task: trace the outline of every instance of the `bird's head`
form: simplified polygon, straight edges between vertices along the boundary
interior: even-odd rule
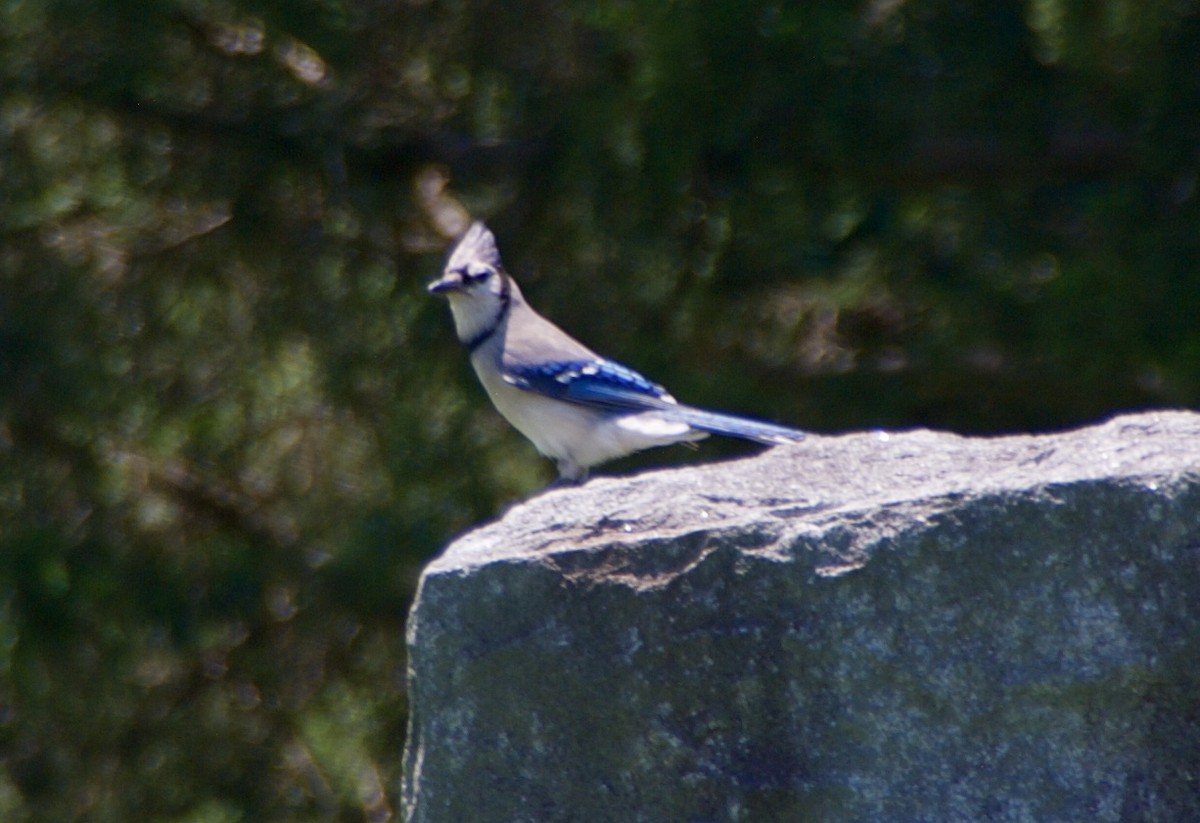
[[[516,290],[515,284],[504,270],[493,234],[483,223],[478,221],[473,224],[451,250],[441,278],[428,285],[428,292],[448,298],[459,338],[466,342],[502,318]]]

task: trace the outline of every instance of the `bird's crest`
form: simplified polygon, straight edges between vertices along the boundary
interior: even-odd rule
[[[446,271],[466,270],[471,262],[482,262],[498,271],[502,269],[502,264],[493,234],[482,221],[475,221],[454,247],[446,265]]]

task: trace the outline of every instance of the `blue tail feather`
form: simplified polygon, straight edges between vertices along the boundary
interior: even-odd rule
[[[667,416],[681,421],[696,429],[710,433],[746,439],[767,445],[779,445],[797,442],[806,436],[805,432],[787,427],[746,418],[709,411],[692,407],[681,406],[668,411]]]

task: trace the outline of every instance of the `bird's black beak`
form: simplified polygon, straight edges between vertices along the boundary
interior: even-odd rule
[[[427,290],[430,294],[442,295],[454,292],[460,290],[464,284],[463,276],[457,272],[447,272],[442,278],[428,285]]]

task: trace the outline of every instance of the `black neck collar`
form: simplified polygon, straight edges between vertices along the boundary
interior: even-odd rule
[[[511,307],[511,288],[507,274],[499,273],[502,278],[502,284],[499,296],[499,306],[496,315],[488,326],[463,342],[468,350],[469,354],[473,354],[476,350],[490,339],[499,329],[506,319]]]

